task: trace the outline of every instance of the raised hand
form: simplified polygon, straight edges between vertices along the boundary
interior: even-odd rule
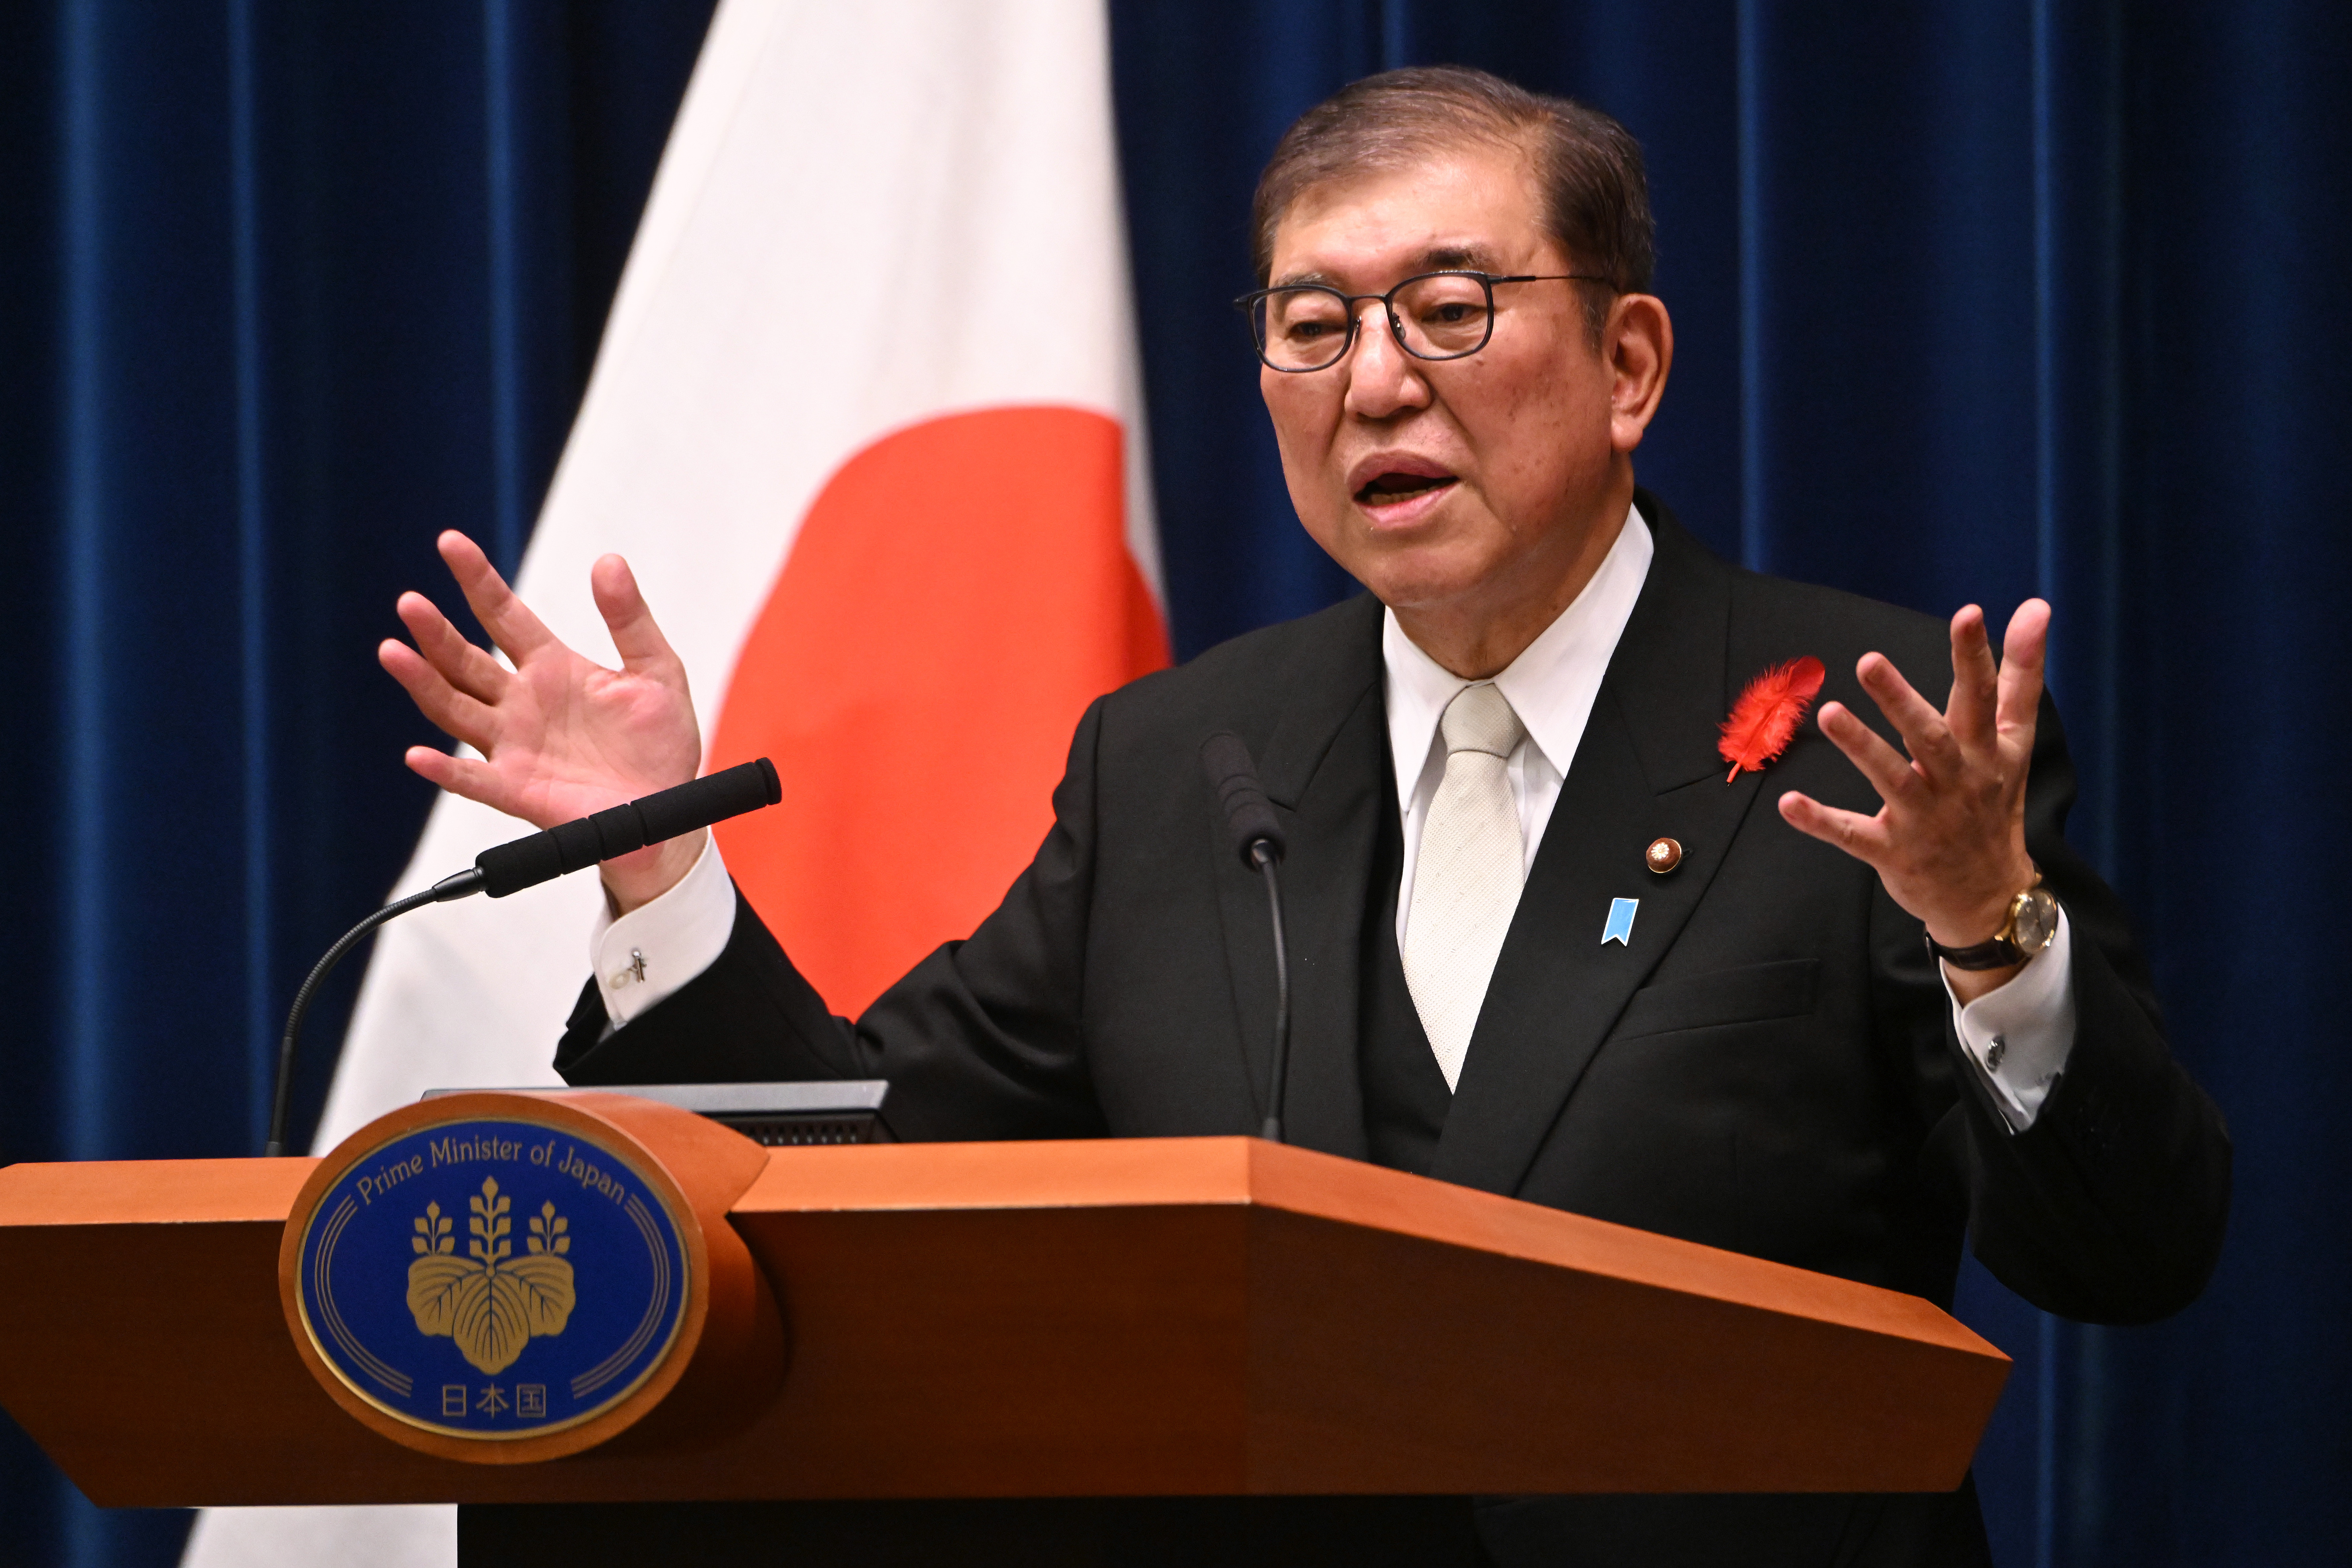
[[[1796,791],[1780,796],[1780,810],[1790,825],[1872,865],[1895,902],[1920,919],[1938,943],[1959,948],[1988,941],[2000,931],[2011,901],[2035,876],[2022,832],[2025,790],[2042,684],[2050,605],[2030,598],[2011,618],[1997,669],[1980,608],[1969,605],[1954,616],[1949,633],[1954,678],[1948,707],[1938,713],[1880,653],[1866,654],[1856,666],[1861,683],[1895,728],[1910,755],[1906,759],[1840,703],[1823,704],[1819,727],[1864,773],[1885,803],[1874,816],[1828,807]],[[2015,971],[1947,972],[1963,1002],[2000,985]]]
[[[379,647],[379,660],[436,725],[481,753],[479,761],[419,746],[405,752],[407,766],[441,787],[545,828],[695,777],[702,748],[683,666],[660,632],[624,559],[604,555],[591,569],[591,589],[622,660],[621,669],[607,669],[561,643],[515,595],[472,541],[453,530],[439,536],[436,546],[477,617],[513,668],[467,641],[429,599],[414,592],[402,595],[396,609],[417,646],[388,638]],[[692,865],[704,842],[699,833],[604,864],[604,879],[619,909],[631,909],[672,886]]]

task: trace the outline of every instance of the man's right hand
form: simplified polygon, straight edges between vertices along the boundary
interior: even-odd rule
[[[608,553],[592,566],[590,586],[623,663],[620,670],[607,669],[565,646],[523,605],[470,538],[451,530],[441,534],[436,546],[475,615],[512,668],[467,641],[428,598],[413,592],[402,595],[396,609],[417,646],[388,638],[379,648],[379,660],[435,724],[482,754],[479,761],[419,746],[406,752],[407,766],[440,787],[542,827],[551,826],[694,778],[701,762],[701,743],[683,665],[662,636],[624,558]],[[602,876],[616,912],[626,912],[674,887],[700,856],[706,834],[698,832],[603,864]]]

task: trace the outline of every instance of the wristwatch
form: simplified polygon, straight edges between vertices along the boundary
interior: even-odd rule
[[[1980,971],[2003,968],[2025,962],[2040,952],[2055,935],[2060,908],[2053,895],[2042,886],[2038,868],[2032,883],[2011,900],[2003,925],[1990,941],[1962,948],[1946,947],[1927,935],[1925,944],[1934,956],[1959,970]]]

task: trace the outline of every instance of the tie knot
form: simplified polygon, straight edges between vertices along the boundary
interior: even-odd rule
[[[1452,700],[1442,717],[1440,729],[1448,754],[1467,750],[1507,759],[1526,733],[1523,724],[1497,687],[1489,681],[1466,686]]]

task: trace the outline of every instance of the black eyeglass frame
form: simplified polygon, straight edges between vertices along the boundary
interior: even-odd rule
[[[1353,307],[1367,300],[1379,300],[1396,345],[1407,355],[1431,363],[1465,358],[1482,351],[1491,340],[1495,324],[1494,289],[1496,285],[1545,280],[1586,281],[1615,288],[1612,279],[1598,275],[1576,274],[1495,276],[1473,269],[1444,268],[1407,277],[1383,294],[1348,295],[1332,286],[1318,284],[1290,284],[1257,289],[1236,299],[1233,304],[1247,318],[1258,358],[1266,367],[1282,374],[1314,374],[1344,362],[1356,342],[1362,319]],[[1413,285],[1433,278],[1472,278],[1481,283],[1486,301],[1486,330],[1479,342],[1470,348],[1445,353],[1424,353],[1411,348],[1393,304],[1396,294]],[[1260,303],[1276,295],[1315,290],[1340,299],[1348,324],[1345,337],[1330,360],[1314,366],[1287,366],[1276,363],[1266,355],[1264,327],[1256,310]]]

